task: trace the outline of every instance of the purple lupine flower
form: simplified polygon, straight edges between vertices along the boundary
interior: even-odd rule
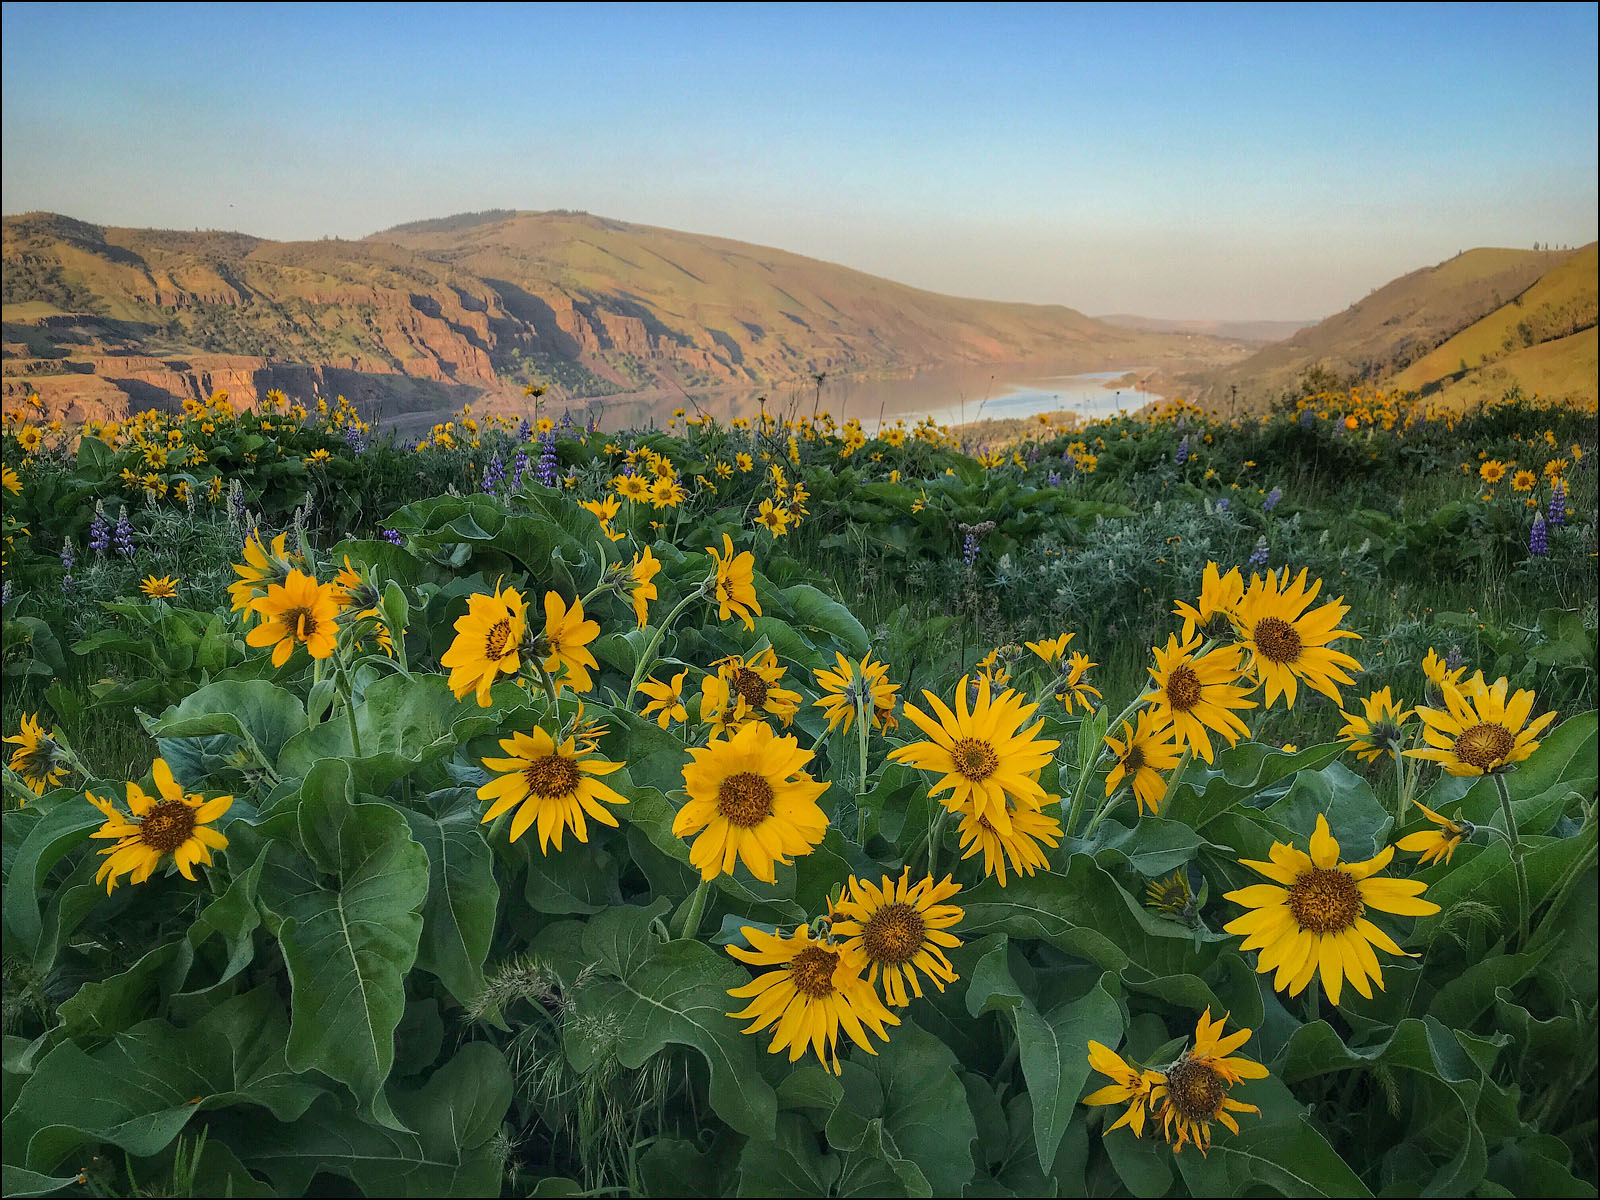
[[[113,534],[113,538],[118,553],[127,558],[133,557],[135,550],[132,526],[127,514],[125,505],[120,512]]]
[[[1447,653],[1445,661],[1447,670],[1452,672],[1460,669],[1463,663],[1463,655],[1460,647],[1456,645],[1452,645]]]
[[[1552,526],[1564,526],[1566,513],[1566,488],[1564,480],[1558,478],[1553,482],[1551,497],[1549,504],[1547,523]]]
[[[12,585],[10,580],[0,581],[0,607],[4,607],[10,603],[12,596]]]
[[[483,470],[481,482],[481,490],[485,492],[496,492],[505,479],[505,469],[499,455],[495,453]]]
[[[558,461],[556,452],[554,431],[550,430],[540,436],[540,457],[536,472],[537,481],[547,487],[555,487]]]
[[[525,416],[520,423],[516,435],[519,442],[526,443],[532,441],[532,425]]]
[[[1313,411],[1309,409],[1301,410],[1299,418],[1299,422],[1302,427],[1309,428],[1314,423],[1315,415]]]
[[[519,487],[523,476],[529,465],[529,459],[525,450],[519,449],[513,463],[511,486],[513,490]]]
[[[962,552],[964,563],[968,566],[972,566],[978,555],[979,540],[976,534],[970,531],[965,535]]]
[[[570,430],[574,427],[574,423],[570,411],[564,411],[560,423],[560,428],[564,430]]]
[[[364,451],[365,447],[364,439],[361,430],[356,426],[352,425],[345,428],[344,439],[348,448],[354,453],[359,455]]]
[[[89,532],[88,548],[102,555],[110,548],[111,538],[111,527],[104,514],[103,501],[97,501]]]
[[[390,528],[381,529],[381,536],[392,545],[398,547],[402,546],[403,542],[402,536],[397,530]]]
[[[1186,434],[1180,441],[1174,455],[1174,465],[1178,466],[1182,466],[1188,457],[1189,451],[1189,439]]]
[[[75,590],[75,582],[71,573],[75,565],[76,559],[75,552],[72,541],[69,537],[64,543],[60,555],[60,559],[65,571],[61,586],[64,594],[68,594]]]
[[[1220,497],[1216,503],[1216,510],[1219,515],[1227,513],[1231,503],[1229,497]]]
[[[1269,546],[1266,538],[1263,536],[1258,539],[1247,565],[1252,568],[1264,566],[1267,562],[1269,555]]]
[[[1060,473],[1052,470],[1048,475],[1047,480],[1048,486],[1054,487],[1059,486],[1061,479]]]
[[[236,479],[229,493],[229,520],[242,523],[247,511],[247,505],[241,487]]]
[[[1281,488],[1275,486],[1266,496],[1263,501],[1263,511],[1271,513],[1282,498],[1282,493]]]
[[[1530,533],[1529,542],[1529,553],[1536,556],[1545,556],[1548,552],[1548,535],[1547,526],[1543,514],[1536,513]]]

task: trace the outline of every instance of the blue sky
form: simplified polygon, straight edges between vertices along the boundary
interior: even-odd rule
[[[1596,6],[769,7],[4,5],[1,206],[8,213],[45,208],[107,224],[235,228],[268,237],[359,236],[398,222],[483,207],[566,208],[779,246],[945,292],[1174,317],[1317,317],[1338,310],[1394,276],[1475,245],[1591,241],[1597,222]]]

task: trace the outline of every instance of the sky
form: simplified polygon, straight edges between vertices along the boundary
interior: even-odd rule
[[[1314,319],[1342,309],[1393,277],[1476,246],[1593,241],[1598,218],[1596,5],[1111,6],[934,6],[60,5],[5,3],[0,51],[0,207],[8,214],[45,208],[106,225],[235,229],[270,238],[357,237],[402,222],[484,208],[567,209],[785,248],[940,292],[1172,318]]]

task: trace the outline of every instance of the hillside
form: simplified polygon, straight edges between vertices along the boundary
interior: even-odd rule
[[[1540,277],[1531,287],[1488,315],[1470,325],[1425,356],[1396,374],[1389,382],[1392,387],[1438,397],[1441,402],[1457,406],[1476,404],[1486,391],[1500,392],[1514,382],[1530,393],[1595,395],[1594,329],[1600,304],[1600,288],[1597,284],[1597,246],[1591,243]]]
[[[1202,399],[1217,404],[1235,388],[1240,406],[1259,410],[1294,387],[1311,368],[1322,368],[1342,377],[1388,384],[1402,371],[1433,353],[1451,338],[1518,297],[1554,269],[1581,255],[1583,251],[1530,251],[1484,248],[1466,251],[1442,263],[1407,274],[1378,289],[1340,313],[1223,368],[1192,374],[1188,380]]]
[[[35,388],[68,415],[105,415],[225,389],[247,402],[274,385],[299,394],[341,392],[388,417],[475,401],[513,403],[525,382],[549,383],[558,399],[627,395],[646,401],[678,398],[684,389],[748,388],[832,373],[994,362],[1072,363],[1086,369],[1135,359],[1157,363],[1227,359],[1242,352],[1222,342],[1115,328],[1066,307],[999,303],[938,295],[788,252],[576,214],[493,211],[406,224],[358,241],[276,242],[234,233],[105,228],[47,212],[4,218],[4,395],[10,399]]]

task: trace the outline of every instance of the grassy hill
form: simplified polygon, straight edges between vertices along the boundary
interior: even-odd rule
[[[1338,376],[1393,384],[1406,369],[1429,358],[1456,335],[1511,303],[1548,274],[1580,257],[1585,251],[1530,251],[1481,247],[1396,279],[1340,313],[1231,365],[1189,377],[1203,399],[1217,404],[1236,387],[1240,405],[1258,410],[1296,386],[1309,369],[1322,368]],[[1589,281],[1593,287],[1593,257],[1590,249]],[[1567,294],[1565,289],[1553,287],[1550,295]],[[1449,360],[1452,368],[1458,366],[1459,354]]]
[[[1476,321],[1391,378],[1390,386],[1423,394],[1457,406],[1475,404],[1486,391],[1516,383],[1526,392],[1595,396],[1594,331],[1600,299],[1597,287],[1597,246],[1591,243],[1540,277],[1531,287],[1488,315]]]
[[[629,224],[577,213],[494,210],[402,225],[359,241],[274,242],[241,234],[105,228],[47,212],[4,218],[4,393],[9,399],[34,388],[75,415],[117,415],[117,408],[201,395],[222,385],[246,400],[276,385],[415,407],[517,397],[527,381],[553,385],[558,397],[680,395],[683,388],[758,387],[827,372],[886,371],[987,362],[1070,363],[1088,369],[1136,359],[1157,362],[1240,353],[1220,342],[1116,328],[1062,306],[995,303],[937,295],[799,255],[722,239]]]

